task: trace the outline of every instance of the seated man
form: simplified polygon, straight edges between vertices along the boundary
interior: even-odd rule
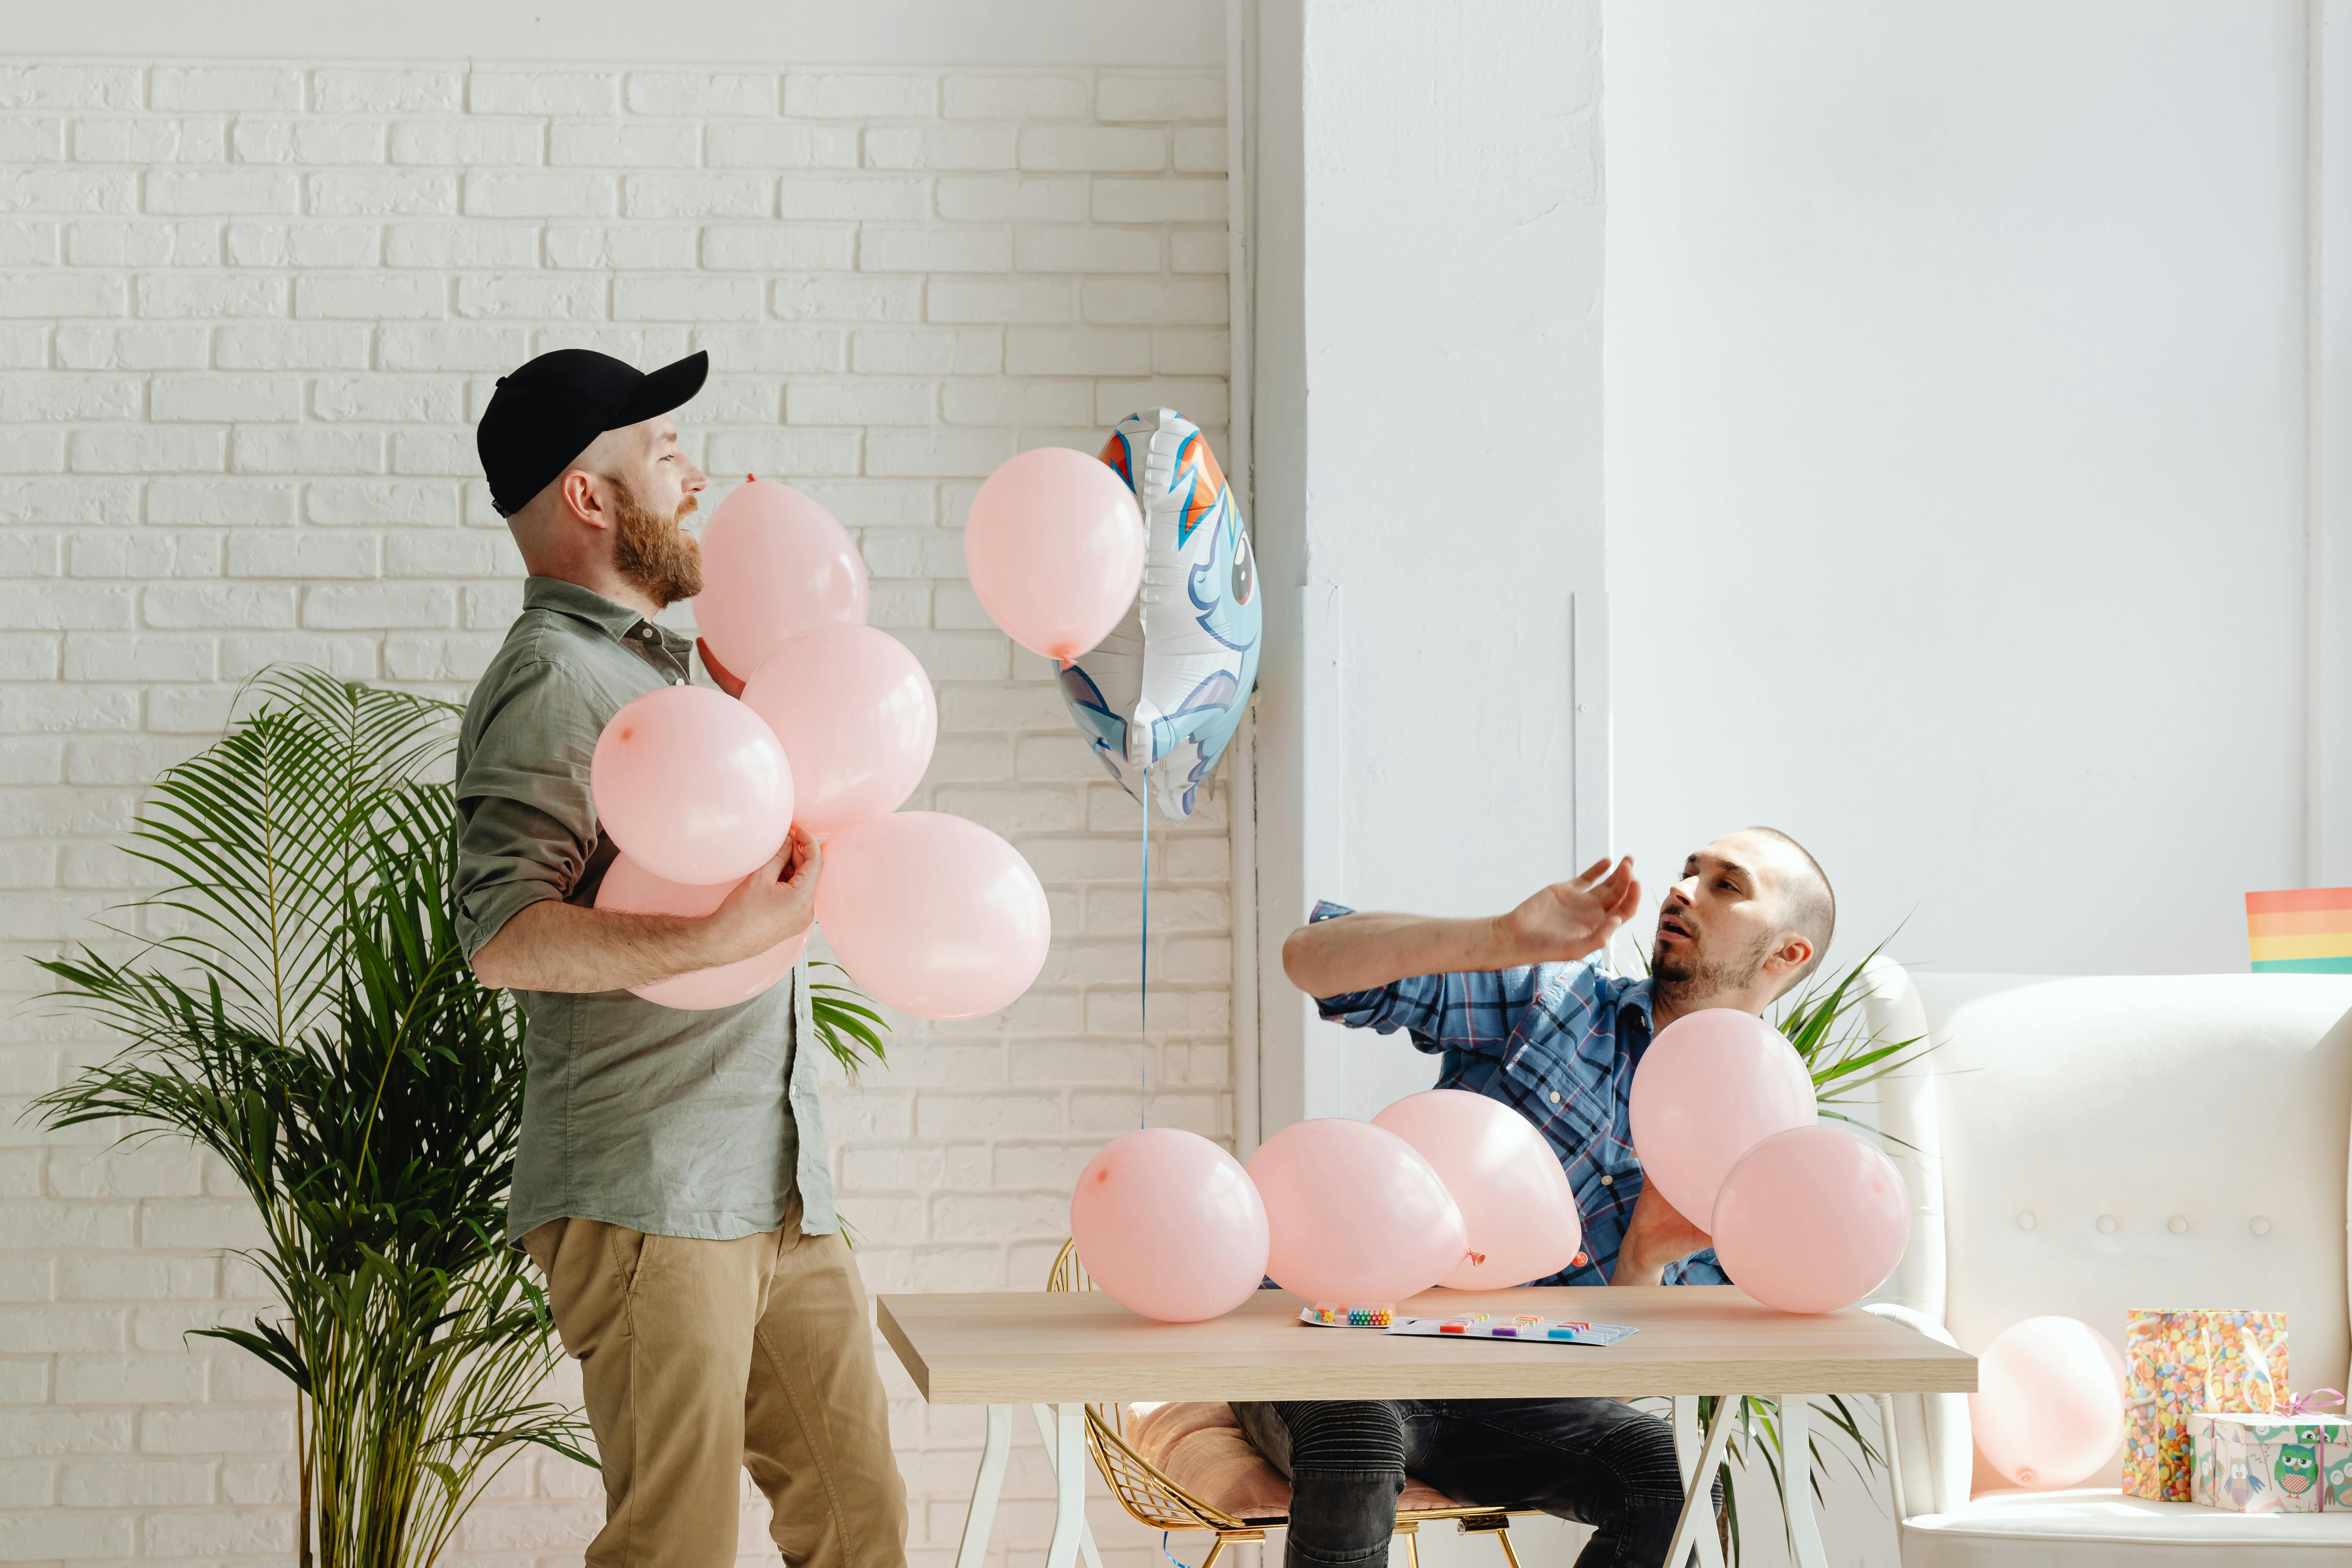
[[[1756,1015],[1814,970],[1832,934],[1834,894],[1813,858],[1784,833],[1759,826],[1722,837],[1691,856],[1660,907],[1648,980],[1620,979],[1586,962],[1636,910],[1639,893],[1629,859],[1545,889],[1499,918],[1444,919],[1349,911],[1326,902],[1284,944],[1285,971],[1329,1019],[1385,1033],[1403,1027],[1419,1048],[1443,1058],[1437,1087],[1485,1093],[1512,1106],[1542,1131],[1564,1165],[1582,1218],[1585,1253],[1544,1285],[1726,1283],[1702,1231],[1646,1185],[1629,1135],[1628,1100],[1633,1069],[1657,1029],[1693,1010],[1729,1006]],[[1407,1471],[1462,1502],[1538,1509],[1596,1527],[1577,1568],[1661,1563],[1684,1496],[1673,1437],[1663,1419],[1608,1398],[1235,1404],[1243,1432],[1293,1483],[1287,1568],[1382,1568]]]

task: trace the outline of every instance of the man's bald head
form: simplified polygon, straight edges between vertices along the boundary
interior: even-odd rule
[[[1814,973],[1830,945],[1834,931],[1836,905],[1833,889],[1817,860],[1795,838],[1777,828],[1759,825],[1743,830],[1785,850],[1775,879],[1780,899],[1780,921],[1784,929],[1806,939],[1813,948],[1812,957],[1790,976],[1788,986],[1792,989]]]

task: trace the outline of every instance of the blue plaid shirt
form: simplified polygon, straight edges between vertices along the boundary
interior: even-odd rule
[[[1652,1037],[1652,983],[1609,975],[1590,963],[1577,962],[1477,973],[1430,974],[1403,978],[1381,987],[1317,999],[1323,1018],[1386,1034],[1403,1028],[1419,1049],[1443,1058],[1436,1088],[1480,1092],[1511,1106],[1541,1131],[1568,1173],[1584,1230],[1584,1260],[1535,1284],[1607,1285],[1644,1178],[1631,1142],[1628,1107],[1633,1074]],[[1729,1283],[1710,1248],[1665,1268],[1666,1284]],[[1354,911],[1328,900],[1318,903],[1309,920],[1316,922]]]

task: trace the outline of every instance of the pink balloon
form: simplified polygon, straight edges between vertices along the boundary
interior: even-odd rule
[[[1902,1258],[1911,1220],[1908,1196],[1899,1172],[1873,1142],[1841,1127],[1818,1123],[1775,1133],[1748,1151],[1725,1179],[1708,1226],[1717,1259],[1730,1279],[1756,1300],[1788,1313],[1821,1313],[1852,1305],[1880,1286]]]
[[[1380,1111],[1371,1123],[1401,1137],[1430,1163],[1462,1212],[1471,1257],[1439,1281],[1450,1289],[1504,1289],[1548,1277],[1567,1267],[1581,1247],[1581,1227],[1574,1195],[1559,1158],[1531,1123],[1512,1108],[1483,1094],[1437,1089],[1409,1096]]]
[[[740,700],[772,728],[793,764],[796,822],[820,838],[847,826],[894,811],[910,795],[929,764],[937,740],[938,714],[933,689],[916,657],[890,635],[866,626],[841,624],[811,627],[785,639],[748,680]]]
[[[1271,1245],[1266,1271],[1282,1288],[1310,1301],[1339,1304],[1391,1303],[1431,1288],[1462,1264],[1469,1249],[1462,1212],[1430,1163],[1401,1137],[1370,1122],[1334,1118],[1306,1121],[1284,1129],[1262,1144],[1246,1166],[1269,1215]]]
[[[1755,1016],[1720,1007],[1686,1014],[1659,1031],[1637,1067],[1630,1090],[1629,1121],[1634,1148],[1650,1184],[1684,1216],[1699,1225],[1712,1213],[1723,1178],[1735,1163],[1759,1142],[1774,1133],[1816,1121],[1815,1093],[1803,1062],[1783,1037]]]
[[[835,623],[864,624],[869,610],[866,567],[844,527],[818,502],[786,485],[751,477],[719,502],[700,538],[706,587],[694,602],[697,630],[731,675],[747,680],[786,637],[813,626]]]
[[[1242,1165],[1226,1151],[1195,1133],[1156,1127],[1126,1133],[1101,1149],[1083,1169],[1073,1194],[1070,1225],[1079,1258],[1097,1285],[1129,1310],[1158,1321],[1182,1322],[1214,1318],[1245,1302],[1262,1283],[1269,1251],[1266,1208]]]
[[[685,973],[663,981],[629,988],[635,994],[660,1005],[681,1010],[707,1010],[738,1005],[763,993],[789,973],[807,943],[805,932],[753,956],[725,964]],[[593,901],[597,909],[699,918],[712,913],[743,879],[707,886],[683,885],[656,877],[624,854],[609,864]]]
[[[933,1021],[970,1018],[998,1011],[1024,994],[1043,966],[1051,939],[1051,918],[1042,884],[1020,853],[993,832],[961,817],[926,811],[881,816],[841,830],[826,842],[816,899],[817,917],[836,958],[867,994],[902,1012]]]
[[[592,754],[590,788],[598,816],[617,845],[646,869],[668,880],[697,886],[736,881],[773,857],[788,837],[793,811],[793,781],[783,749],[768,725],[740,702],[709,688],[677,684],[649,692],[625,704],[604,728]]]
[[[1018,454],[993,471],[973,500],[964,533],[967,572],[975,594],[994,623],[1017,643],[1046,657],[1066,662],[1092,649],[1119,622],[1137,595],[1144,564],[1145,535],[1141,511],[1133,493],[1115,471],[1094,457],[1067,447],[1043,447]]]
[[[1996,1471],[2027,1489],[2057,1489],[2075,1485],[2093,1476],[2114,1456],[2125,1437],[2126,1379],[2124,1359],[2110,1340],[2072,1317],[2044,1316],[2025,1320],[2000,1331],[1979,1355],[1979,1390],[1969,1395],[1970,1423],[1978,1447]]]

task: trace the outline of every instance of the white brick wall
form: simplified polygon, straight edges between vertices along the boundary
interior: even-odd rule
[[[856,533],[874,576],[873,617],[919,653],[940,693],[938,759],[916,802],[975,817],[1019,843],[1050,889],[1057,942],[1039,986],[1000,1019],[900,1031],[890,1070],[829,1096],[838,1179],[871,1289],[1000,1289],[1037,1283],[1065,1224],[1062,1195],[1088,1151],[1135,1121],[1139,1072],[1150,1076],[1154,1122],[1228,1132],[1230,914],[1223,795],[1163,843],[1150,1042],[1136,1038],[1137,813],[1087,758],[1041,662],[992,629],[961,579],[960,520],[981,476],[1024,446],[1097,446],[1105,424],[1159,401],[1195,416],[1222,448],[1227,408],[1222,83],[1213,72],[377,68],[179,61],[0,67],[0,1561],[283,1561],[290,1548],[291,1409],[280,1383],[184,1330],[250,1314],[266,1297],[250,1269],[215,1253],[251,1236],[236,1188],[182,1145],[110,1151],[93,1135],[40,1136],[13,1114],[108,1043],[21,1002],[42,986],[26,957],[55,952],[138,878],[115,847],[144,781],[216,734],[234,682],[277,658],[462,697],[517,607],[521,569],[476,473],[470,427],[497,374],[547,348],[593,345],[648,366],[708,347],[714,375],[680,417],[687,443],[723,484],[750,468],[811,490]],[[458,1561],[572,1563],[601,1509],[584,1471],[531,1459],[469,1521]],[[969,1413],[928,1410],[891,1371],[919,1563],[949,1561],[979,1441]],[[1039,1551],[1051,1526],[1042,1454],[1020,1456],[998,1536]],[[1098,1506],[1105,1552],[1139,1565],[1158,1544]],[[746,1510],[746,1552],[769,1556],[757,1502]]]

